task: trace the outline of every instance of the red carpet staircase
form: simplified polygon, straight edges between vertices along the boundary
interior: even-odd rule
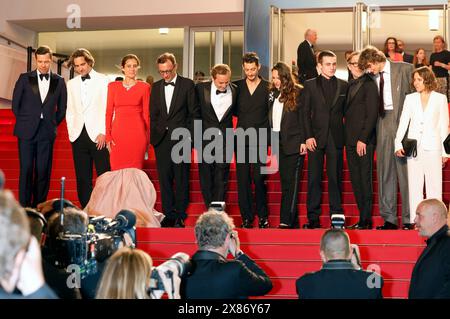
[[[239,231],[243,249],[267,271],[274,283],[274,288],[266,298],[296,298],[295,280],[305,272],[319,269],[321,264],[318,251],[320,238],[323,230],[304,230],[253,229]],[[378,264],[385,279],[384,296],[392,298],[406,298],[411,272],[414,264],[424,247],[423,239],[419,237],[415,231],[369,231],[349,231],[352,242],[360,246],[362,262],[365,268],[370,264]],[[186,221],[187,229],[138,229],[138,246],[149,252],[157,264],[179,251],[191,254],[195,251],[195,241],[192,228],[197,218],[205,209],[200,190],[197,165],[193,164],[191,169],[189,217]],[[55,144],[52,177],[49,198],[59,197],[60,177],[66,176],[66,197],[78,205],[71,147],[67,135],[66,126],[64,122],[58,129],[58,136]],[[19,164],[16,138],[12,135],[14,122],[12,111],[3,109],[0,113],[0,167],[6,174],[6,187],[18,195]],[[267,183],[271,227],[276,227],[279,222],[279,204],[281,196],[281,188],[278,174],[269,175]],[[343,201],[347,224],[352,224],[358,221],[358,213],[354,198],[346,162],[344,166]],[[237,201],[236,171],[232,165],[230,179],[227,206],[228,213],[233,217],[236,226],[242,224]],[[145,166],[145,170],[153,182],[158,193],[157,210],[161,209],[160,196],[154,154],[150,154]],[[306,222],[306,173],[304,169],[299,195],[299,211],[301,224]],[[322,226],[330,226],[327,203],[327,180],[323,184],[324,188]],[[378,211],[377,196],[377,183],[375,179],[374,186],[374,197],[373,220],[375,226],[383,223]],[[447,203],[450,193],[450,171],[447,167],[444,172],[444,197]]]

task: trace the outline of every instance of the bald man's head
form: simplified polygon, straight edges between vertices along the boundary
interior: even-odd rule
[[[350,241],[347,233],[340,229],[330,229],[324,233],[321,239],[321,243],[320,247],[322,258],[326,260],[323,260],[326,262],[330,260],[347,260],[351,258]]]
[[[448,213],[447,208],[444,203],[440,200],[436,199],[428,199],[421,201],[418,206],[416,212],[416,216],[415,220],[416,226],[422,236],[430,237],[440,229],[447,223],[447,215]]]
[[[308,29],[305,31],[304,38],[312,44],[316,44],[317,38],[317,34],[316,30],[310,29]]]

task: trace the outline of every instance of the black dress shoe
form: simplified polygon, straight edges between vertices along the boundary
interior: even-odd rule
[[[394,224],[389,222],[385,222],[384,225],[380,226],[377,226],[376,229],[379,230],[394,230],[398,229],[397,225]]]
[[[269,228],[269,223],[267,218],[261,218],[259,221],[259,228],[263,229],[264,228]]]
[[[278,227],[278,229],[290,229],[291,227],[289,225],[281,223]]]
[[[178,228],[185,228],[185,224],[183,219],[181,218],[177,218],[173,227]]]
[[[174,227],[175,223],[176,220],[166,217],[165,217],[161,223],[161,227],[167,228],[167,227],[171,228],[169,227]]]
[[[242,224],[241,228],[246,228],[248,229],[253,228],[253,221],[251,221],[244,219]]]
[[[415,224],[408,223],[404,223],[402,229],[405,230],[414,230],[415,228]]]
[[[312,229],[321,228],[320,223],[316,222],[311,222],[307,223],[303,225],[303,229]]]
[[[347,229],[356,230],[361,230],[372,229],[372,225],[369,223],[365,224],[363,223],[359,223],[359,222],[355,224],[348,227],[347,228]]]

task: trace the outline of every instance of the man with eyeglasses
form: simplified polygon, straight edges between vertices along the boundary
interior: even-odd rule
[[[171,138],[173,130],[180,128],[186,128],[190,130],[193,137],[193,124],[195,119],[199,117],[199,112],[195,97],[194,82],[177,74],[177,65],[175,55],[166,52],[157,58],[158,71],[162,79],[154,83],[152,87],[150,102],[151,130],[150,141],[155,151],[162,203],[163,212],[166,216],[161,225],[165,227],[184,227],[184,221],[187,216],[186,212],[189,201],[189,174],[190,164],[182,162],[177,164],[171,156],[172,148],[178,141]]]

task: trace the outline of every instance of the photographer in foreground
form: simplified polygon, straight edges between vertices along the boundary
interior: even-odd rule
[[[41,254],[38,242],[35,237],[31,236],[29,225],[26,214],[23,208],[12,198],[10,194],[4,191],[0,191],[0,299],[9,298],[13,299],[28,298],[52,299],[57,297],[53,292],[45,283],[41,262]],[[17,290],[21,292],[21,294],[17,293]]]
[[[261,296],[267,294],[272,288],[272,283],[267,275],[252,259],[242,252],[237,231],[233,231],[234,227],[232,219],[224,212],[210,210],[200,216],[195,225],[195,234],[199,250],[191,257],[192,269],[187,276],[182,278],[181,291],[182,298],[194,299],[230,299],[247,298],[251,296]],[[227,260],[228,253],[232,254],[235,260]]]
[[[300,299],[382,299],[383,278],[376,273],[362,270],[356,257],[352,251],[350,241],[347,233],[341,229],[329,229],[322,235],[320,246],[320,253],[323,263],[322,269],[313,273],[308,273],[299,278],[296,283],[297,292]]]

